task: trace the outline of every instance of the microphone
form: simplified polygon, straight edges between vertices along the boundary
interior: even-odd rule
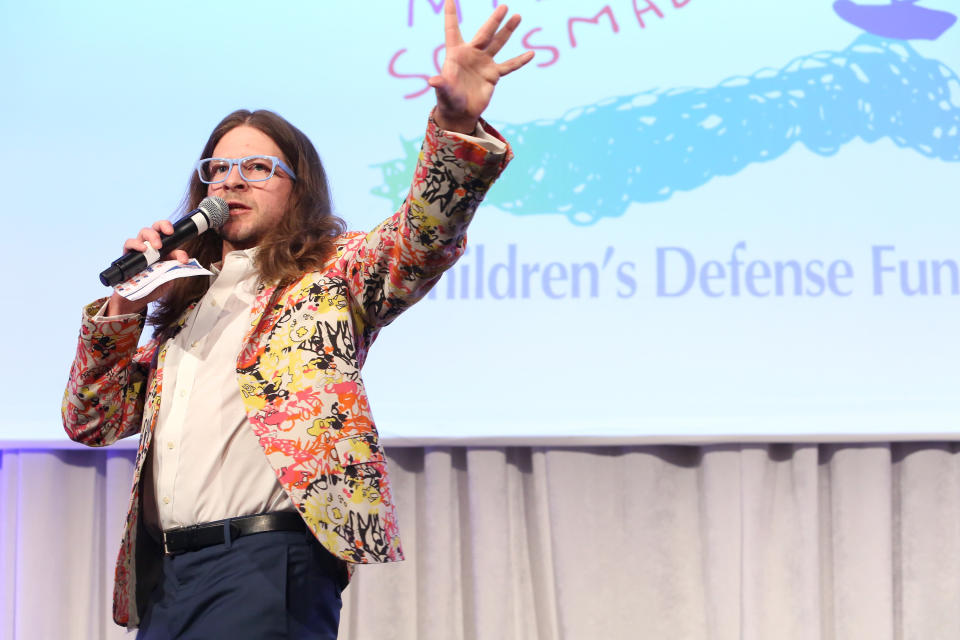
[[[161,234],[162,245],[159,252],[148,244],[147,252],[131,251],[113,261],[110,266],[99,274],[100,281],[106,286],[113,286],[122,282],[156,262],[160,256],[178,247],[188,240],[198,236],[210,228],[220,229],[229,217],[229,205],[220,197],[206,197],[200,203],[197,209],[189,212],[173,225],[173,232],[170,236]]]

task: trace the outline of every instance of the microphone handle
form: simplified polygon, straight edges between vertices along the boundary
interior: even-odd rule
[[[162,245],[152,261],[143,252],[131,251],[112,262],[110,266],[99,274],[100,281],[106,286],[114,286],[126,280],[155,262],[159,257],[178,247],[186,241],[200,233],[200,229],[193,218],[197,215],[205,216],[202,211],[196,210],[191,215],[180,220],[174,227],[173,233],[161,238]]]

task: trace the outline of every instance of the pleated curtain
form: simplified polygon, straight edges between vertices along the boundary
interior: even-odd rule
[[[407,561],[398,564],[360,567],[344,595],[341,639],[479,640],[712,639],[721,640],[931,640],[960,638],[960,443],[917,443],[589,447],[439,447],[387,448]],[[134,462],[132,450],[2,450],[0,459],[0,640],[132,638],[110,620],[110,591]]]

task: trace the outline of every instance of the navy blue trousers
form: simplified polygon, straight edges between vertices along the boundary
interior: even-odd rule
[[[163,579],[150,596],[137,636],[138,640],[204,639],[229,638],[233,640],[301,639],[336,640],[341,606],[341,592],[346,583],[345,564],[323,548],[310,533],[278,531],[261,533],[242,537],[227,543],[163,558]]]

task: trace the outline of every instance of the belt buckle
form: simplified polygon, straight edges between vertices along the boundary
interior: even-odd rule
[[[162,545],[164,554],[168,556],[174,556],[184,551],[184,549],[175,550],[171,550],[169,544],[169,539],[167,531],[163,531],[162,535],[163,543]],[[170,530],[170,532],[185,533],[188,528],[179,528]]]

